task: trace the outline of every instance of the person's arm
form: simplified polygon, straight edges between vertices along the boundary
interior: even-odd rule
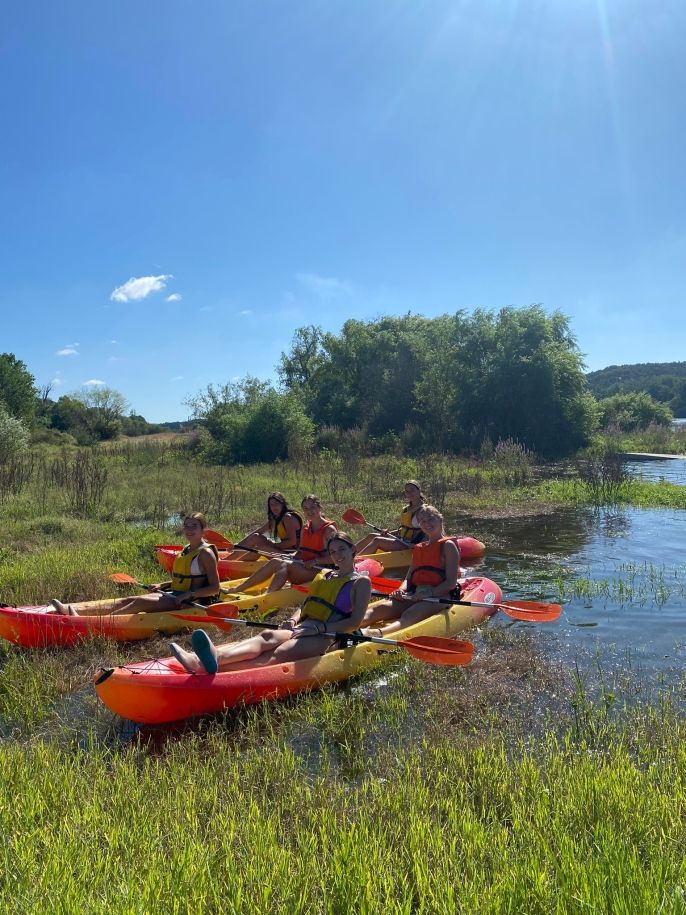
[[[362,576],[354,581],[351,596],[352,612],[347,618],[334,622],[327,623],[325,632],[329,633],[351,632],[359,628],[363,621],[371,595],[371,581],[366,576]]]
[[[198,555],[199,565],[206,576],[208,580],[207,585],[193,590],[194,597],[207,597],[217,595],[220,591],[220,579],[217,559],[214,551],[210,548],[203,548]]]
[[[283,629],[288,629],[293,630],[298,624],[300,620],[302,612],[300,607],[299,607],[285,620],[279,625]]]
[[[405,577],[402,581],[398,589],[397,589],[389,595],[389,599],[403,599],[407,594],[408,586],[414,566],[411,564]]]
[[[442,544],[446,580],[432,588],[433,596],[441,598],[449,596],[451,591],[456,587],[459,574],[459,560],[460,558],[459,549],[453,541],[447,541]]]
[[[299,542],[299,521],[292,515],[286,515],[283,522],[287,535],[285,539],[274,545],[275,551],[281,552],[285,552],[297,549]]]
[[[167,581],[149,585],[147,590],[151,592],[166,591],[170,591],[172,584],[171,580]]]

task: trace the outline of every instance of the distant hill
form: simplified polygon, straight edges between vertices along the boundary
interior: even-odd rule
[[[186,432],[191,430],[197,426],[197,422],[192,420],[188,420],[186,421],[176,421],[157,423],[156,425],[168,431],[181,432]]]
[[[587,379],[591,392],[599,399],[609,397],[615,394],[637,391],[645,391],[659,401],[670,404],[676,415],[684,415],[684,403],[686,403],[686,361],[665,363],[647,363],[612,366],[587,374]]]

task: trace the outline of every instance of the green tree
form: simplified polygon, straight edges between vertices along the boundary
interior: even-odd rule
[[[512,438],[545,456],[559,456],[586,444],[597,423],[598,407],[586,387],[582,358],[565,316],[558,312],[547,314],[539,304],[523,309],[506,308],[497,313],[478,310],[469,316],[462,312],[430,319],[415,315],[382,318],[373,322],[347,321],[337,336],[308,327],[296,335],[291,353],[283,355],[279,374],[287,390],[301,392],[308,412],[318,427],[363,428],[381,441],[386,436],[404,436],[406,441],[423,442],[428,449],[478,449],[482,441]]]
[[[686,417],[686,379],[680,379],[675,386],[675,391],[674,396],[670,403],[671,410],[676,417]]]
[[[0,463],[7,461],[10,458],[17,454],[28,446],[29,438],[29,434],[21,420],[10,414],[1,403],[0,406]]]
[[[0,357],[0,402],[8,413],[20,420],[27,426],[32,426],[37,405],[37,393],[33,377],[23,362],[10,353],[2,353]]]
[[[595,400],[588,391],[583,371],[583,361],[566,317],[558,311],[548,315],[539,304],[521,309],[505,308],[496,313],[478,310],[460,325],[449,377],[453,377],[456,394],[455,415],[471,447],[475,447],[486,438],[493,440],[512,438],[545,457],[557,457],[571,452],[587,443],[597,424],[597,408]]]
[[[314,438],[314,425],[305,412],[300,398],[293,391],[279,392],[270,384],[249,376],[235,384],[225,384],[218,387],[210,386],[189,402],[195,417],[203,424],[210,436],[210,443],[207,452],[208,459],[221,463],[242,463],[266,462],[287,458],[290,445],[297,439],[305,447],[311,446]]]
[[[624,394],[618,394],[600,401],[602,426],[618,426],[622,431],[629,432],[646,429],[650,424],[668,425],[673,421],[673,415],[668,405],[659,402],[645,392],[631,392]]]

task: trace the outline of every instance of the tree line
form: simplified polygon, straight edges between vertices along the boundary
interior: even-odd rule
[[[633,422],[630,408],[622,413],[605,408],[589,392],[581,354],[567,317],[557,311],[548,314],[540,304],[521,309],[510,307],[494,312],[480,310],[430,318],[410,314],[371,321],[347,320],[339,333],[328,333],[313,324],[296,330],[290,349],[283,353],[277,367],[279,387],[249,378],[235,384],[211,386],[191,401],[195,416],[206,428],[205,452],[210,460],[230,462],[284,458],[298,449],[316,445],[336,448],[353,440],[368,451],[396,449],[414,453],[444,451],[471,454],[508,438],[546,458],[559,458],[587,445],[601,422]],[[640,422],[668,422],[670,417],[648,398],[648,409],[643,402]]]
[[[50,384],[38,389],[32,375],[25,364],[12,353],[2,353],[0,357],[0,460],[26,446],[30,440],[59,444],[74,444],[87,445],[114,438],[121,434],[142,435],[163,428],[149,423],[143,417],[128,410],[128,404],[120,392],[104,386],[89,388],[54,399],[50,397],[52,390]]]
[[[675,416],[686,416],[686,361],[665,363],[645,363],[625,365],[612,365],[587,375],[589,388],[596,397],[604,399],[620,394],[644,393],[667,406]]]
[[[189,401],[194,418],[203,427],[198,446],[207,461],[223,463],[269,462],[323,447],[338,451],[428,453],[432,452],[475,453],[491,449],[500,441],[513,440],[544,458],[560,458],[588,444],[597,428],[611,425],[627,431],[672,421],[671,409],[645,392],[618,393],[599,401],[593,396],[584,373],[583,358],[567,317],[558,311],[548,313],[540,304],[519,309],[508,307],[495,312],[480,309],[428,318],[413,313],[368,321],[348,320],[337,334],[313,325],[299,328],[276,366],[278,384],[247,377],[238,382],[210,386]],[[28,439],[89,444],[125,434],[133,435],[160,430],[128,410],[122,394],[101,386],[51,400],[49,387],[39,392],[27,367],[12,354],[0,354],[0,436],[15,449]]]

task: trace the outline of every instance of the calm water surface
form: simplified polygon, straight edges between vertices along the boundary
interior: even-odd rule
[[[680,510],[623,508],[619,509],[569,509],[547,517],[475,522],[474,534],[487,543],[488,553],[478,571],[498,581],[507,597],[550,599],[564,604],[563,617],[556,623],[536,627],[548,651],[567,659],[594,654],[612,664],[629,663],[646,678],[680,678],[686,657],[686,512]],[[630,469],[656,480],[662,477],[676,483],[686,484],[686,459],[633,464]],[[511,623],[502,613],[496,618],[500,626]]]

